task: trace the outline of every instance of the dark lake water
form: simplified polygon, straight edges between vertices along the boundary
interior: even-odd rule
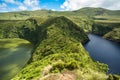
[[[104,63],[108,64],[108,66],[110,70],[109,69],[108,73],[112,73],[113,75],[113,73],[118,74],[120,75],[120,44],[107,40],[99,36],[92,34],[88,34],[90,41],[84,45],[85,49],[89,52],[90,55],[93,59],[94,60]]]

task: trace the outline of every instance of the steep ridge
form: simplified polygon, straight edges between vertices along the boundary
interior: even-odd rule
[[[38,52],[40,53],[41,51],[41,57],[43,55],[45,56],[50,53],[50,54],[57,53],[63,51],[61,52],[68,50],[66,46],[65,48],[63,47],[68,45],[68,47],[71,42],[72,41],[76,42],[77,41],[84,43],[89,40],[85,32],[79,27],[71,21],[63,16],[59,17],[57,17],[48,19],[47,21],[42,24],[41,24],[39,36],[40,39],[44,39],[38,43],[40,43],[39,45],[45,44],[44,45],[39,47],[39,46],[37,47],[39,51],[37,51],[37,48],[36,51],[33,55],[33,57],[34,57],[34,54],[38,54],[39,56],[40,54],[39,55]],[[36,58],[34,58],[34,59],[38,59]]]
[[[29,41],[33,44],[35,45],[38,41],[36,40],[38,40],[37,37],[37,33],[36,28],[37,30],[38,25],[36,20],[32,18],[29,18],[29,19],[21,21],[13,21],[15,20],[11,21],[13,20],[10,21],[2,20],[0,24],[0,39],[9,38],[20,38],[25,39]]]
[[[66,75],[66,76],[62,78],[65,78],[70,75],[73,79],[73,80],[77,79],[77,80],[81,79],[94,80],[105,80],[109,77],[105,74],[107,70],[108,70],[107,65],[97,62],[95,62],[91,59],[89,55],[83,47],[81,43],[87,40],[88,40],[88,38],[84,31],[71,21],[68,19],[62,16],[63,17],[57,17],[49,19],[42,24],[40,26],[38,31],[39,33],[39,39],[40,39],[29,63],[22,71],[13,78],[13,80],[19,80],[23,79],[28,80],[34,79],[35,80],[56,80],[61,79],[60,76],[61,75]]]

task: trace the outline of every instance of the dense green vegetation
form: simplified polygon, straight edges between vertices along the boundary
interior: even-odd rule
[[[120,31],[119,27],[120,29],[119,25],[120,27],[120,22],[116,22],[112,21],[114,22],[111,22],[107,21],[109,22],[104,22],[104,20],[102,21],[95,21],[93,25],[92,26],[92,33],[100,35],[109,40],[115,41],[116,42],[120,42],[120,36],[119,38]]]
[[[38,24],[39,25],[46,20],[51,17],[61,16],[65,16],[69,19],[71,20],[86,31],[86,32],[90,32],[92,31],[97,34],[104,35],[110,31],[115,27],[119,27],[117,26],[120,25],[120,10],[114,10],[114,11],[101,8],[95,8],[85,7],[87,8],[83,8],[75,11],[60,11],[62,12],[48,10],[44,10],[28,11],[17,12],[1,13],[0,16],[0,21],[1,19],[0,23],[3,20],[25,20],[32,17],[33,18],[37,20]],[[32,32],[34,30],[33,28]],[[105,31],[100,31],[103,30]],[[93,29],[92,27],[93,25]],[[36,34],[35,32],[34,34]]]
[[[101,35],[105,35],[105,38],[113,38],[110,40],[120,40],[119,33],[119,24],[120,26],[119,20],[120,22],[119,15],[120,11],[114,11],[108,10],[101,8],[83,8],[83,9],[72,11],[59,12],[55,11],[47,10],[27,11],[19,12],[1,13],[0,16],[0,39],[9,38],[20,38],[25,39],[31,42],[34,46],[34,51],[30,60],[28,64],[25,68],[23,68],[21,72],[16,75],[13,79],[14,80],[19,80],[24,79],[29,80],[33,79],[37,80],[38,79],[42,79],[49,80],[49,78],[53,75],[59,76],[57,73],[61,74],[66,72],[67,71],[72,71],[77,76],[75,77],[77,80],[81,79],[92,80],[112,80],[117,79],[120,77],[116,75],[106,75],[106,73],[108,69],[107,65],[102,63],[96,62],[91,59],[87,51],[83,48],[82,43],[84,43],[89,40],[85,32],[90,32]],[[113,37],[109,36],[113,35]],[[117,16],[118,18],[115,17]],[[114,22],[111,21],[116,21]]]
[[[111,23],[107,22],[109,23],[103,22],[95,22],[92,27],[92,32],[96,34],[102,35],[103,36],[107,33],[111,31],[115,28],[119,27],[120,23]]]
[[[29,61],[29,65],[26,66],[13,80],[25,79],[29,80],[31,79],[35,79],[35,80],[44,78],[45,76],[59,73],[63,72],[67,70],[73,71],[75,73],[74,71],[78,71],[77,76],[84,75],[78,78],[84,79],[85,75],[87,79],[91,79],[94,80],[94,78],[99,79],[107,79],[107,75],[105,75],[105,74],[108,69],[107,65],[97,62],[95,62],[90,58],[88,54],[85,50],[81,44],[82,41],[88,40],[88,38],[84,31],[71,21],[68,19],[62,16],[63,17],[56,17],[48,20],[44,22],[46,23],[41,24],[39,34],[40,41],[37,45],[37,47],[34,52],[32,56],[31,61]],[[46,79],[50,80],[46,77],[45,79]],[[100,76],[101,74],[102,76],[102,77]],[[99,74],[96,74],[97,73]]]
[[[0,26],[0,39],[7,38],[20,38],[25,39],[29,41],[33,44],[36,44],[37,42],[37,34],[36,30],[38,25],[37,24],[36,20],[35,20],[31,18],[29,18],[29,19],[21,21],[13,21],[15,20],[11,21],[4,21],[6,20],[1,21]]]
[[[64,16],[62,15],[67,16],[78,16],[76,17],[85,16],[94,17],[98,19],[99,18],[110,18],[115,17],[115,19],[119,19],[120,15],[118,14],[120,14],[120,10],[114,10],[114,11],[101,8],[97,8],[85,7],[87,8],[83,8],[75,11],[61,11],[61,12],[49,10],[42,9],[44,10],[29,11],[16,12],[2,13],[0,15],[0,19],[3,20],[23,20],[24,18],[24,20],[31,17],[44,17],[59,16]]]
[[[41,41],[40,40],[40,45],[43,45],[39,47],[39,45],[36,50],[33,54],[33,60],[35,59],[37,59],[35,60],[40,59],[40,57],[42,57],[46,56],[50,54],[59,53],[67,52],[69,45],[72,44],[71,41],[76,42],[75,40],[76,40],[83,43],[87,41],[88,41],[88,37],[87,36],[84,32],[84,31],[71,21],[66,18],[62,16],[61,17],[57,17],[55,18],[49,19],[44,23],[43,23],[40,28],[41,32],[40,30],[41,33],[38,33],[41,35],[39,36]],[[72,50],[73,49],[74,49],[74,45],[73,47],[71,45],[71,52]],[[38,56],[36,58],[36,55],[40,55]],[[38,48],[38,52],[37,50]],[[34,57],[35,55],[35,58]]]
[[[120,43],[120,28],[114,28],[113,30],[104,35],[104,37],[110,40],[115,41]]]

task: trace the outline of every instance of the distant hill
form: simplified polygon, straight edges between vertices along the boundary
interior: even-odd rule
[[[119,16],[120,12],[120,10],[110,10],[102,8],[98,8],[86,7],[87,8],[82,8],[78,10],[72,12],[75,12],[82,15],[93,16]]]
[[[102,35],[106,35],[104,34],[110,31],[115,27],[119,27],[120,23],[120,10],[110,10],[102,8],[84,7],[86,8],[82,8],[78,10],[72,11],[60,11],[44,10],[28,11],[13,12],[1,13],[0,14],[0,23],[8,21],[8,23],[13,20],[15,20],[12,22],[17,22],[15,21],[20,20],[24,22],[24,20],[30,19],[31,18],[35,18],[33,19],[37,20],[38,25],[40,25],[49,18],[55,17],[64,16],[71,20],[76,24],[87,32],[93,31],[98,34]],[[102,32],[100,31],[103,30]],[[95,24],[95,28],[94,26]]]
[[[4,19],[8,20],[12,20],[15,19],[13,20],[22,19],[26,19],[30,17],[43,17],[58,16],[87,16],[91,17],[98,16],[120,16],[119,13],[120,15],[120,10],[110,10],[102,8],[98,8],[86,7],[87,8],[82,8],[78,10],[72,11],[59,11],[45,10],[41,10],[31,11],[27,11],[13,12],[0,13],[0,20],[4,20]]]

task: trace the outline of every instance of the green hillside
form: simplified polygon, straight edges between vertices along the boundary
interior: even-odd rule
[[[116,28],[104,35],[104,38],[106,38],[110,40],[115,41],[120,43],[120,27],[118,28]]]
[[[114,23],[104,22],[94,22],[94,24],[92,26],[92,31],[94,34],[98,34],[103,36],[114,29],[114,28],[118,28],[120,25],[120,23],[116,23],[112,22]]]
[[[21,21],[23,20],[19,21],[20,20],[16,21],[12,20],[10,21],[2,20],[0,24],[0,39],[9,38],[20,38],[25,39],[29,41],[33,44],[36,44],[38,39],[37,38],[37,34],[38,36],[37,31],[38,30],[36,30],[38,26],[37,23],[37,21],[35,19],[31,18],[30,18],[26,20]]]
[[[120,16],[120,11],[118,10],[113,11],[101,8],[92,8],[86,7],[88,8],[84,8],[74,11],[62,11],[62,12],[47,10],[25,11],[20,12],[16,12],[0,13],[0,39],[9,38],[13,39],[14,38],[20,38],[25,39],[32,43],[34,46],[34,50],[32,54],[32,56],[28,63],[12,80],[54,80],[58,79],[61,75],[67,75],[64,77],[72,76],[73,80],[116,80],[120,78],[118,75],[114,75],[106,74],[109,67],[105,64],[98,62],[92,60],[89,54],[84,48],[82,44],[83,44],[88,41],[89,41],[87,34],[84,32],[90,32],[92,33],[101,35],[108,39],[119,42],[120,38],[119,36]]]
[[[78,16],[76,17],[80,16],[83,16],[94,17],[94,19],[98,19],[96,20],[100,19],[104,20],[108,18],[114,19],[112,18],[117,19],[115,18],[119,19],[120,17],[119,13],[120,15],[120,10],[110,10],[102,8],[94,8],[90,7],[86,7],[75,11],[58,11],[46,10],[42,9],[44,10],[29,11],[15,12],[1,13],[0,14],[0,20],[16,20],[20,19],[21,20],[26,19],[30,17],[44,17],[59,16],[64,16],[62,15],[67,16]]]
[[[84,31],[71,21],[68,19],[62,16],[63,17],[59,17],[51,18],[46,21],[40,26],[39,41],[30,61],[29,60],[29,64],[12,80],[17,80],[24,79],[28,80],[33,79],[35,80],[40,79],[48,80],[50,79],[54,80],[58,79],[55,77],[59,77],[62,74],[68,73],[70,76],[72,72],[73,75],[76,75],[74,79],[78,79],[76,80],[82,79],[95,80],[93,79],[105,80],[107,79],[107,75],[105,74],[108,68],[107,69],[107,65],[97,62],[95,62],[90,58],[88,53],[86,52],[81,43],[82,42],[88,40],[88,38]],[[45,69],[48,68],[47,70]]]
[[[0,22],[4,20],[25,20],[29,18],[35,18],[38,22],[39,25],[40,23],[45,21],[46,20],[51,17],[62,16],[64,16],[68,18],[78,25],[78,26],[82,27],[85,31],[91,31],[92,29],[92,24],[94,24],[94,22],[97,23],[111,23],[109,24],[113,23],[116,24],[120,23],[120,10],[110,10],[102,8],[98,8],[86,7],[87,8],[83,8],[75,11],[58,11],[44,10],[28,11],[16,12],[0,13],[0,20],[1,20]]]
[[[110,15],[115,16],[119,16],[120,12],[120,10],[110,10],[102,8],[94,8],[90,7],[86,7],[81,9],[75,11],[73,11],[82,15],[85,14],[83,15],[94,16],[105,16],[109,15],[110,17]]]

